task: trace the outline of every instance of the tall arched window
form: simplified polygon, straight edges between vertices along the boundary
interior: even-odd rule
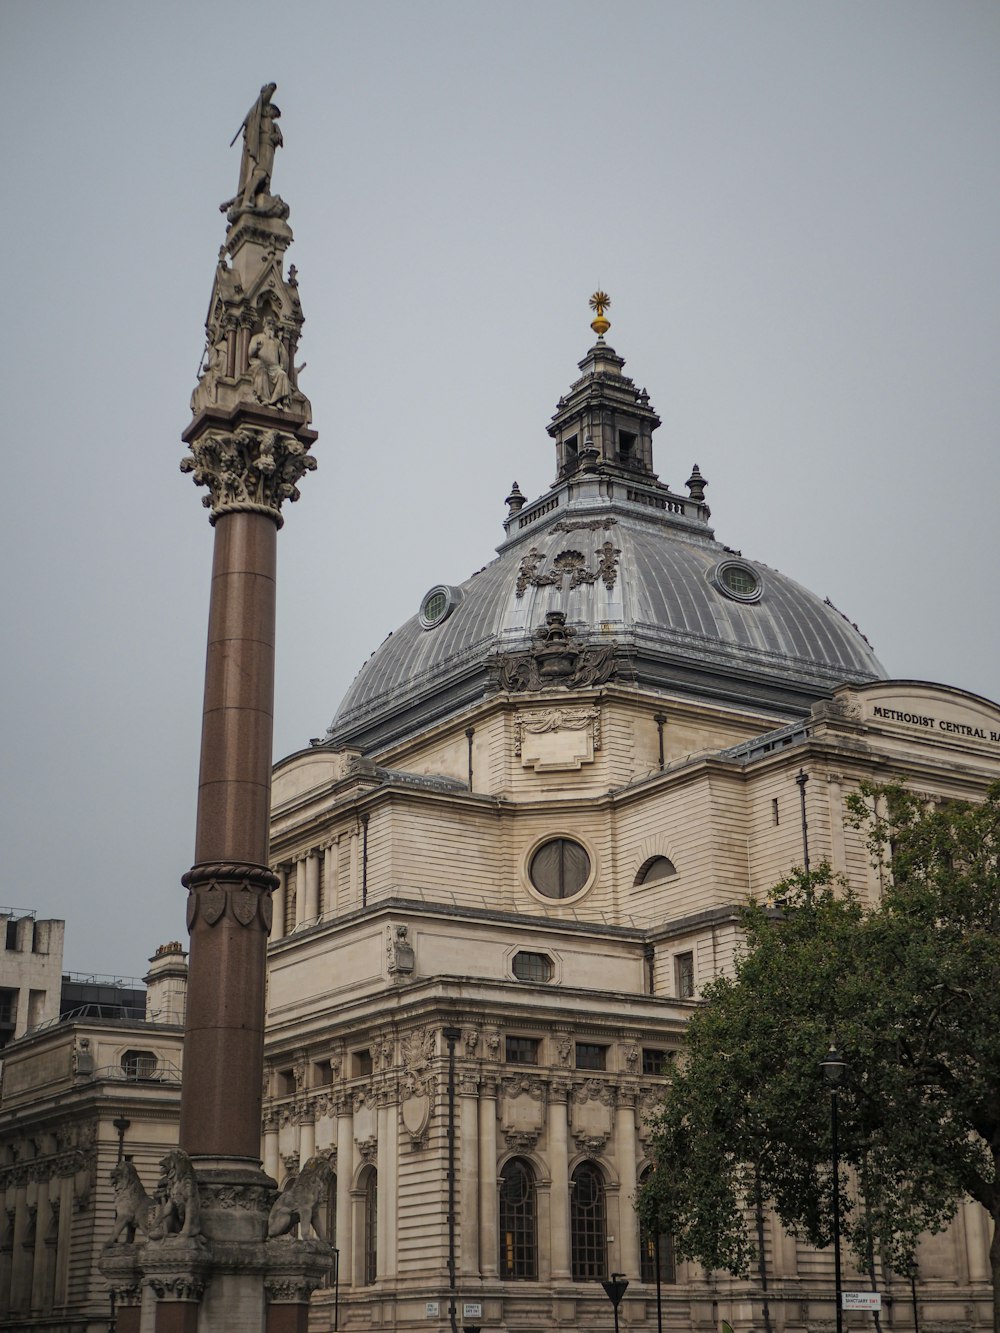
[[[377,1171],[373,1166],[367,1173],[364,1186],[364,1285],[371,1285],[375,1283],[377,1274]]]
[[[574,1281],[602,1280],[607,1273],[605,1192],[603,1178],[599,1169],[593,1162],[583,1162],[574,1171],[571,1183],[571,1251],[572,1277]]]
[[[640,1230],[640,1281],[651,1284],[657,1283],[657,1260],[659,1267],[659,1282],[664,1283],[676,1283],[676,1265],[672,1237],[667,1233],[661,1232],[658,1236],[641,1225]],[[649,1178],[652,1168],[647,1168],[640,1180],[640,1184],[645,1183]]]
[[[537,1248],[536,1195],[534,1173],[528,1162],[515,1158],[508,1162],[501,1170],[499,1197],[500,1278],[506,1280],[537,1280]]]

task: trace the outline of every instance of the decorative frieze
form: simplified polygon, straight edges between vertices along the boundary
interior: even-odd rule
[[[549,611],[546,616],[546,623],[534,632],[530,649],[523,653],[500,654],[497,659],[498,681],[500,688],[512,693],[532,692],[559,687],[570,689],[592,687],[606,683],[615,673],[616,662],[614,644],[608,643],[586,646],[578,641],[576,631],[566,624],[566,615],[560,611]]]
[[[214,862],[196,865],[182,876],[181,882],[189,891],[187,907],[187,924],[190,931],[198,919],[212,927],[228,912],[242,927],[250,926],[258,917],[265,933],[270,933],[272,914],[271,892],[279,885],[278,877],[265,866],[247,864]]]

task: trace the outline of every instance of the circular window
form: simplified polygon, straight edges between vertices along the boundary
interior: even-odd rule
[[[423,629],[431,629],[445,620],[453,609],[458,599],[455,590],[445,585],[437,585],[426,593],[421,603],[418,618],[420,624]]]
[[[531,857],[528,874],[531,882],[537,891],[546,897],[554,899],[562,899],[574,896],[583,889],[589,879],[591,867],[590,858],[582,845],[568,838],[556,838],[543,843]]]
[[[761,578],[755,570],[745,563],[730,560],[722,562],[713,571],[712,580],[716,587],[729,597],[742,602],[756,602],[761,597],[763,589]]]

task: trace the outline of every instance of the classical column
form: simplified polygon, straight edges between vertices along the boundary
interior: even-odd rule
[[[299,1152],[300,1170],[306,1163],[315,1153],[315,1115],[312,1106],[306,1106],[299,1113]]]
[[[28,1167],[17,1168],[15,1175],[15,1192],[10,1293],[10,1310],[15,1313],[25,1312],[29,1309],[30,1299],[32,1259],[25,1247],[25,1240],[30,1228],[30,1217],[27,1196]]]
[[[51,1306],[51,1289],[48,1279],[48,1250],[45,1243],[51,1221],[49,1204],[50,1182],[48,1175],[40,1174],[37,1185],[35,1238],[30,1307],[35,1311],[41,1311]]]
[[[337,1191],[336,1202],[337,1244],[339,1251],[339,1268],[341,1285],[350,1285],[352,1276],[352,1204],[351,1193],[354,1182],[355,1169],[352,1101],[349,1092],[340,1091],[336,1103],[337,1125]]]
[[[263,1122],[263,1169],[268,1176],[277,1181],[281,1167],[279,1155],[279,1119],[277,1113],[273,1109],[266,1112]]]
[[[479,1109],[477,1080],[474,1074],[466,1073],[459,1076],[459,1157],[460,1203],[459,1231],[460,1239],[460,1271],[463,1275],[478,1276],[480,1269],[479,1241],[480,1173],[478,1124]],[[496,1167],[494,1162],[493,1174],[495,1179]]]
[[[215,554],[210,610],[195,865],[183,878],[189,890],[188,916],[191,940],[180,1130],[180,1144],[189,1155],[257,1161],[259,1152],[266,944],[275,876],[267,867],[272,719],[277,514],[236,511],[215,513]]]
[[[295,863],[295,928],[300,927],[307,918],[306,857],[299,857]]]
[[[327,916],[337,911],[338,905],[338,844],[334,843],[326,846],[323,853],[324,857],[324,893],[325,901],[322,905],[322,909]]]
[[[283,865],[277,868],[277,883],[272,896],[273,911],[272,916],[272,923],[269,937],[272,941],[282,938],[285,932],[285,920],[287,881],[287,867]]]
[[[615,1138],[616,1156],[620,1182],[619,1204],[620,1208],[619,1235],[620,1270],[633,1281],[639,1278],[639,1229],[634,1207],[634,1198],[637,1187],[636,1093],[634,1088],[628,1087],[619,1091],[615,1123]]]
[[[314,851],[309,853],[305,861],[306,879],[306,893],[305,914],[304,921],[315,921],[319,914],[319,874],[320,866],[319,857],[322,853]]]
[[[570,1230],[568,1152],[568,1087],[564,1082],[555,1081],[550,1085],[548,1140],[551,1180],[550,1209],[550,1249],[552,1269],[551,1276],[554,1281],[568,1281],[570,1277]]]
[[[396,1107],[383,1100],[377,1112],[377,1154],[376,1158],[377,1178],[377,1275],[378,1279],[393,1276],[395,1267],[395,1222],[397,1202],[394,1185],[396,1173]]]
[[[497,1114],[497,1086],[494,1074],[486,1074],[483,1079],[479,1104],[479,1231],[481,1272],[484,1278],[498,1276]]]

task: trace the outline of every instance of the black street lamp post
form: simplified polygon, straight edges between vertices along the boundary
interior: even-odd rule
[[[820,1063],[830,1088],[831,1106],[831,1148],[833,1179],[833,1230],[835,1271],[836,1333],[842,1333],[842,1290],[840,1236],[839,1146],[838,1141],[838,1087],[842,1080],[846,1065],[836,1047],[832,1043],[826,1055]]]

